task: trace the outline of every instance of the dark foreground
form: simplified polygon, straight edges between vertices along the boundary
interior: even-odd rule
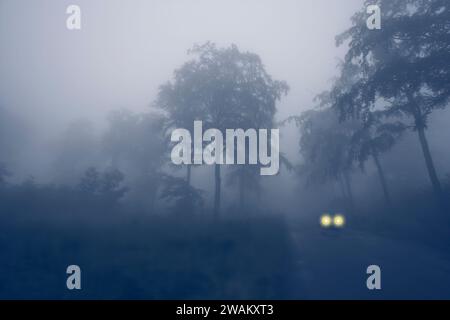
[[[92,216],[55,217],[19,216],[7,218],[3,215],[0,227],[0,299],[227,299],[231,300],[250,299],[450,299],[450,254],[447,227],[441,223],[429,225],[419,221],[415,224],[411,221],[402,229],[397,221],[380,217],[381,225],[375,220],[349,221],[342,230],[323,230],[315,219],[290,219],[279,216],[266,216],[214,219],[207,216],[189,217],[148,216],[144,218],[116,215],[92,218]],[[66,267],[75,264],[82,269],[82,289],[70,291],[66,288]],[[369,291],[366,285],[367,275],[366,270],[369,265],[379,265],[382,272],[382,291]],[[397,212],[396,219],[403,220],[401,212]]]
[[[279,218],[263,218],[243,220],[228,220],[219,222],[208,219],[196,219],[151,217],[147,218],[112,218],[107,221],[89,222],[77,219],[63,223],[39,221],[28,223],[17,221],[2,224],[0,234],[0,298],[5,299],[288,299],[294,296],[296,283],[292,281],[295,274],[292,243],[283,220]],[[66,267],[73,264],[79,265],[82,271],[82,290],[70,291],[66,287]]]

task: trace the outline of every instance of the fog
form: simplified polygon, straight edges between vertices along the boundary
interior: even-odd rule
[[[336,49],[334,39],[337,33],[349,26],[349,19],[353,12],[361,6],[362,1],[347,1],[344,7],[340,1],[317,1],[311,2],[285,1],[281,3],[274,1],[196,1],[192,2],[176,1],[135,1],[131,4],[126,4],[121,1],[78,1],[83,14],[82,31],[71,32],[65,28],[65,10],[71,1],[42,1],[38,2],[2,1],[1,20],[2,62],[2,75],[9,74],[8,81],[2,76],[1,93],[3,104],[14,104],[17,108],[37,111],[45,120],[49,116],[65,120],[77,117],[102,117],[105,111],[124,106],[133,110],[143,110],[154,99],[158,86],[169,79],[174,69],[186,61],[186,52],[193,44],[213,41],[221,45],[237,44],[241,49],[258,53],[274,78],[286,80],[292,89],[289,97],[280,108],[280,115],[290,114],[303,105],[309,106],[313,97],[323,88],[335,73],[336,59],[342,56],[342,50]]]
[[[269,72],[275,78],[287,81],[291,88],[289,96],[280,103],[277,116],[281,119],[311,106],[313,97],[329,84],[329,80],[336,74],[337,57],[342,57],[343,50],[336,48],[334,38],[337,32],[349,26],[349,17],[361,5],[361,1],[347,1],[344,7],[340,1],[316,1],[312,2],[286,1],[282,3],[274,1],[136,1],[129,3],[109,1],[77,1],[82,10],[82,29],[73,33],[65,28],[67,16],[65,11],[71,1],[2,1],[0,13],[0,36],[2,50],[0,88],[0,104],[25,117],[35,130],[34,140],[45,150],[52,141],[73,119],[86,118],[101,124],[110,110],[125,108],[136,111],[147,110],[155,97],[159,86],[171,78],[174,70],[187,59],[187,51],[193,44],[213,41],[221,45],[237,44],[241,50],[254,52],[260,55]]]
[[[336,37],[356,23],[350,18],[364,6],[364,0],[228,0],[167,0],[59,0],[0,0],[0,196],[5,188],[4,212],[17,210],[29,218],[16,219],[33,223],[41,214],[63,225],[79,213],[89,224],[104,223],[104,215],[152,217],[178,215],[195,217],[189,239],[195,239],[195,231],[210,237],[200,221],[219,214],[225,217],[250,216],[281,217],[288,227],[280,226],[280,233],[297,234],[300,242],[316,241],[322,250],[324,238],[309,233],[309,226],[317,227],[317,221],[322,213],[343,213],[368,240],[374,231],[379,236],[409,234],[409,225],[402,225],[404,218],[414,216],[407,222],[420,241],[449,254],[419,228],[427,213],[449,213],[433,200],[433,192],[448,200],[450,184],[450,149],[448,145],[450,113],[445,102],[424,115],[426,136],[433,162],[430,168],[423,142],[420,138],[419,121],[406,111],[384,123],[402,122],[402,131],[381,135],[380,151],[372,153],[362,147],[350,161],[329,174],[321,158],[339,160],[334,148],[341,141],[333,140],[360,125],[361,118],[342,124],[317,106],[321,104],[346,112],[337,99],[334,104],[317,96],[328,90],[338,96],[353,84],[365,83],[363,71],[350,71],[348,76],[343,62],[349,53],[349,39],[337,47]],[[260,178],[224,165],[218,175],[213,166],[176,167],[170,161],[170,135],[163,128],[175,113],[161,101],[164,86],[175,79],[175,72],[193,57],[187,50],[209,42],[223,49],[236,45],[240,53],[250,52],[259,56],[267,74],[289,86],[288,94],[272,98],[275,108],[274,116],[266,121],[280,129],[280,153],[287,158],[277,176]],[[74,3],[81,8],[81,30],[68,30],[66,8]],[[444,80],[426,82],[426,91],[447,94]],[[404,96],[388,95],[389,90],[376,88],[377,94],[398,103]],[[446,235],[447,229],[440,230],[440,217],[427,231]],[[176,120],[180,123],[198,115],[187,112]],[[226,234],[225,227],[218,225],[217,234]],[[383,171],[371,157],[379,156]],[[437,290],[437,297],[449,296],[447,292]],[[337,131],[320,131],[327,124]],[[236,179],[247,174],[248,184]],[[310,297],[324,297],[311,289]],[[347,292],[345,296],[359,296],[359,292]],[[381,242],[379,251],[388,246],[387,242]],[[22,201],[30,207],[17,209]],[[92,296],[104,297],[102,289]],[[347,139],[343,144],[354,144],[354,139]],[[257,249],[262,240],[255,235]],[[397,253],[389,253],[388,264]],[[305,130],[307,121],[312,121],[312,127]],[[275,295],[279,288],[266,289]],[[443,14],[448,15],[449,8],[444,6]],[[160,291],[151,296],[158,299]],[[306,255],[311,254],[302,244]],[[433,180],[433,169],[438,178]],[[435,89],[436,82],[443,87]]]

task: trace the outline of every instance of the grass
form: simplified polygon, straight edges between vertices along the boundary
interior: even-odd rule
[[[3,215],[0,230],[0,298],[5,299],[285,299],[290,297],[294,287],[293,250],[284,220],[278,217],[262,217],[243,219],[224,219],[220,222],[202,218],[183,218],[155,216],[139,217],[104,216],[95,218],[73,216],[69,219],[51,217],[9,220]],[[79,265],[82,271],[82,291],[70,291],[66,289],[66,267],[72,264]]]

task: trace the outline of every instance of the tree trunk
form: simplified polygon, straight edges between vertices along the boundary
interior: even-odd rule
[[[191,184],[191,167],[192,169],[191,165],[187,165],[187,173],[186,180],[188,185],[190,186]]]
[[[423,153],[425,160],[428,173],[430,179],[433,187],[434,192],[439,201],[442,200],[442,190],[440,182],[438,178],[430,151],[428,143],[425,134],[425,130],[423,126],[418,126],[417,131],[418,129],[418,134]]]
[[[408,94],[409,102],[411,106],[413,115],[414,115],[415,123],[418,133],[419,139],[424,157],[429,177],[432,184],[433,190],[436,197],[439,203],[443,204],[442,190],[440,182],[437,175],[431,154],[425,133],[425,122],[426,118],[422,113],[419,105],[416,103],[412,94]]]
[[[374,161],[376,166],[380,181],[384,195],[386,203],[389,207],[392,204],[390,195],[388,189],[384,173],[383,169],[379,160],[378,156],[376,152],[373,152],[372,155]]]
[[[221,189],[221,181],[220,166],[219,164],[215,164],[215,188],[214,207],[214,215],[217,219],[219,217],[220,213],[220,209]]]

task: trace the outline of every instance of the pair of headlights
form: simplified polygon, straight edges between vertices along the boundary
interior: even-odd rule
[[[339,214],[336,214],[333,218],[332,216],[328,214],[325,214],[321,216],[320,221],[320,225],[324,228],[336,227],[337,228],[343,228],[345,224],[345,218],[343,215]]]

